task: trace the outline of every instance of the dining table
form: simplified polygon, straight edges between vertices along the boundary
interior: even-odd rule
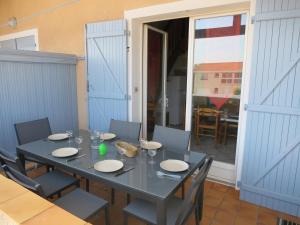
[[[83,138],[83,142],[79,145],[73,140],[51,141],[47,139],[40,140],[22,145],[17,146],[17,153],[24,164],[26,157],[33,157],[43,161],[57,168],[79,175],[88,179],[100,182],[110,187],[127,193],[135,197],[144,199],[155,203],[157,207],[156,213],[157,219],[157,224],[162,225],[167,224],[166,217],[167,210],[166,206],[169,199],[196,170],[204,163],[206,155],[201,153],[190,150],[178,149],[173,149],[163,146],[159,149],[154,157],[154,163],[149,163],[151,159],[146,150],[139,148],[137,156],[131,158],[120,155],[115,145],[118,140],[126,141],[134,145],[139,146],[138,140],[123,140],[117,137],[108,141],[100,141],[106,145],[107,151],[106,155],[100,155],[98,150],[95,146],[94,140],[91,140],[89,131],[84,130],[80,130],[74,133],[74,137],[79,135]],[[160,169],[160,163],[168,159],[184,160],[190,166],[186,171],[174,173],[168,173],[178,175],[177,179],[165,176],[158,176],[157,171],[167,172]],[[105,159],[110,159],[123,160],[124,165],[123,170],[131,169],[126,172],[116,177],[118,171],[109,173],[101,172],[94,169],[94,164]],[[68,158],[61,158],[52,156],[52,152],[57,149],[64,147],[72,147],[80,149],[76,157],[72,156]]]

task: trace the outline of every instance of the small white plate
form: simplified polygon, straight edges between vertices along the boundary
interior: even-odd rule
[[[61,148],[57,149],[52,152],[52,156],[57,157],[67,157],[75,155],[78,153],[78,149],[70,147],[64,147],[66,148]]]
[[[141,147],[144,149],[150,150],[154,150],[158,149],[162,147],[162,144],[158,142],[152,141],[146,141],[148,142],[144,142]]]
[[[104,133],[100,135],[100,139],[105,140],[110,140],[116,137],[116,135],[112,133]]]
[[[176,160],[170,159],[168,160],[163,161],[160,163],[160,167],[164,170],[171,172],[181,172],[186,171],[189,167],[189,165],[185,162],[181,160]]]
[[[67,133],[56,133],[58,134],[53,134],[49,136],[48,135],[48,139],[54,141],[64,140],[70,137],[69,136]]]
[[[108,173],[117,171],[123,168],[124,165],[123,162],[122,162],[118,160],[102,160],[104,161],[100,161],[94,164],[94,169],[98,171]]]

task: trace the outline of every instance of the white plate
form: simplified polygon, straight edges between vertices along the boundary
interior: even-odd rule
[[[146,141],[148,142],[144,142],[141,147],[148,150],[154,150],[158,149],[162,147],[162,144],[158,142],[152,141]]]
[[[57,149],[52,152],[52,156],[57,157],[67,157],[75,155],[78,153],[78,149],[70,147],[64,147],[66,148],[61,148]]]
[[[48,139],[54,141],[63,140],[69,138],[69,135],[65,133],[56,133],[58,134],[53,134],[49,136],[48,135]]]
[[[168,160],[163,161],[160,163],[160,167],[164,170],[171,172],[181,172],[186,171],[189,167],[189,165],[185,162],[181,160],[176,160],[170,159]]]
[[[100,135],[100,139],[105,140],[110,140],[116,137],[116,135],[112,133],[104,133]]]
[[[94,164],[94,169],[101,172],[107,172],[105,173],[113,172],[117,171],[123,168],[124,165],[123,162],[122,162],[118,160],[102,160],[104,161],[100,161]]]

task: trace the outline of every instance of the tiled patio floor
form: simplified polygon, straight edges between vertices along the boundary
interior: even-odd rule
[[[278,216],[292,220],[295,222],[300,223],[300,218],[298,218],[277,212],[263,207],[259,207],[255,205],[239,200],[239,192],[233,188],[208,181],[205,184],[205,192],[203,216],[201,223],[201,225],[275,225],[277,221]],[[122,209],[126,203],[125,193],[117,191],[116,194],[116,203],[111,208],[111,225],[119,225],[123,224],[123,220]],[[107,200],[110,200],[110,189],[97,182],[91,182],[90,188],[90,192],[95,194]],[[105,224],[103,214],[96,216],[89,221],[95,225]],[[128,224],[133,225],[142,225],[143,223],[131,217]],[[188,219],[187,225],[195,225],[194,216],[193,215]],[[188,181],[186,185],[186,190],[188,189],[189,183]],[[84,183],[82,179],[82,187]]]

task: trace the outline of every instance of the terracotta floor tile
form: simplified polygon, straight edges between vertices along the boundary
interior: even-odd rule
[[[267,225],[276,225],[277,219],[277,215],[275,215],[268,213],[259,213],[258,216],[257,220],[258,222],[259,223]]]
[[[227,199],[223,200],[220,206],[218,207],[221,209],[225,211],[230,214],[235,214],[239,211],[240,207],[240,202],[237,200],[232,200],[234,199],[226,200]]]
[[[212,223],[212,219],[207,217],[203,217],[200,223],[200,225],[210,225]]]
[[[222,210],[218,210],[215,216],[214,221],[216,221],[222,223],[224,225],[233,225],[235,220],[236,214],[230,214],[226,211]]]
[[[204,200],[204,204],[211,205],[209,206],[217,207],[221,204],[222,200],[222,198],[220,198],[213,196],[209,194],[206,196],[205,196]]]
[[[204,204],[203,211],[203,217],[206,217],[211,219],[214,218],[215,215],[217,211],[217,208],[206,204]]]
[[[247,217],[237,216],[235,220],[234,225],[256,225],[257,220],[255,219],[250,219]]]
[[[211,187],[212,189],[222,192],[227,192],[228,191],[230,187],[217,183],[214,183]]]

